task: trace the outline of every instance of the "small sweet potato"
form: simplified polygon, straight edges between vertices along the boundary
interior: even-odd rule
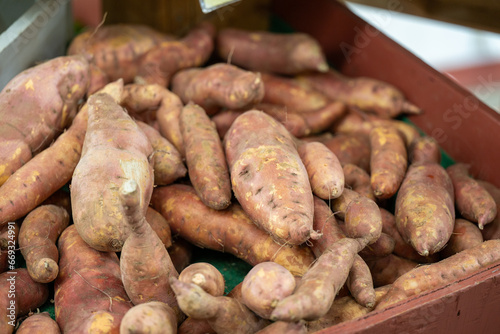
[[[296,286],[296,282],[294,276],[284,267],[274,262],[264,262],[256,265],[246,274],[241,287],[242,301],[248,308],[264,319],[269,319],[277,303],[286,297],[292,294]]]
[[[4,292],[0,300],[0,306],[2,310],[0,318],[0,333],[10,334],[14,331],[18,318],[27,314],[32,311],[34,311],[39,307],[45,303],[49,296],[49,290],[48,285],[33,281],[26,268],[17,268],[0,274],[0,291]]]
[[[425,162],[433,162],[439,164],[441,161],[441,154],[439,145],[433,137],[426,136],[418,138],[410,145],[408,154],[410,163]]]
[[[113,252],[100,252],[88,246],[79,235],[74,225],[70,225],[61,235],[58,241],[58,247],[60,255],[59,268],[59,274],[55,282],[55,317],[63,333],[118,333],[121,321],[125,313],[133,306],[129,300],[121,280],[120,267],[118,256]]]
[[[202,69],[192,69],[180,71],[172,78],[172,91],[179,96],[184,103],[192,102],[199,105],[206,111],[208,115],[213,115],[222,108],[235,109],[244,109],[262,101],[264,94],[264,86],[261,78],[261,74],[243,70],[233,65],[222,63],[218,63]]]
[[[498,214],[492,222],[488,224],[481,230],[484,240],[500,239],[500,214]],[[483,188],[487,190],[494,200],[495,200],[497,208],[497,213],[500,212],[500,189],[494,185],[488,182],[480,180],[476,180]]]
[[[311,73],[303,76],[300,78],[322,93],[331,99],[341,101],[349,105],[385,118],[393,118],[403,113],[419,114],[421,109],[407,101],[402,93],[395,87],[382,81],[366,77],[359,77],[355,78],[345,76],[331,68],[327,73]]]
[[[123,203],[126,220],[130,226],[131,233],[125,241],[121,250],[120,261],[120,268],[123,284],[128,296],[134,305],[140,304],[151,301],[159,301],[168,304],[174,311],[179,322],[184,318],[177,306],[175,295],[170,287],[169,277],[179,277],[163,243],[145,219],[141,205],[141,194],[137,183],[132,179],[123,183],[119,193],[121,202]]]
[[[258,317],[253,313],[244,305],[234,298],[223,296],[216,297],[207,293],[200,287],[195,284],[190,284],[182,282],[174,277],[170,277],[170,283],[176,295],[180,307],[186,315],[198,319],[207,319],[210,325],[217,333],[222,334],[245,333],[252,334],[268,325],[269,322]]]
[[[328,70],[328,65],[324,55],[318,42],[309,35],[301,33],[283,34],[260,31],[247,31],[238,29],[226,28],[219,31],[216,40],[216,46],[218,53],[223,59],[240,66],[256,71],[269,72],[292,75],[307,71],[317,71],[324,72]]]
[[[231,177],[232,187],[235,196],[245,211],[258,226],[269,233],[280,242],[295,245],[301,244],[310,238],[318,237],[312,228],[313,220],[313,196],[306,168],[301,160],[294,141],[284,126],[263,112],[255,110],[250,110],[238,117],[233,123],[224,140],[224,146]]]
[[[157,301],[151,301],[137,305],[136,305],[126,312],[120,324],[120,334],[134,334],[138,333],[161,334],[177,334],[177,320],[176,315],[170,306],[165,303]]]
[[[87,91],[89,76],[89,64],[82,56],[64,56],[55,58],[21,72],[8,82],[6,86],[0,91],[0,141],[2,145],[0,152],[0,185],[4,184],[11,175],[38,153],[50,145],[55,138],[71,123],[77,111],[79,100],[83,98]]]
[[[224,294],[225,286],[225,282],[224,278],[218,269],[209,263],[203,262],[195,263],[188,266],[180,272],[178,279],[182,282],[195,284],[199,286],[206,292],[214,296],[221,296]]]
[[[355,191],[361,195],[366,197],[374,201],[376,200],[371,184],[370,175],[363,169],[353,164],[348,163],[343,165],[343,170],[345,182],[345,186]]]
[[[319,142],[300,142],[297,149],[300,157],[307,171],[312,191],[315,195],[323,199],[328,200],[336,198],[340,196],[344,189],[344,175],[342,167],[336,155],[323,144]]]
[[[385,296],[376,307],[376,310],[385,309],[390,306],[414,296],[430,290],[444,286],[462,278],[466,277],[476,271],[500,260],[500,240],[490,240],[484,242],[477,246],[473,247],[451,256],[439,262],[418,267],[399,277],[393,284]]]
[[[185,147],[186,161],[188,168],[190,180],[198,195],[205,205],[217,210],[225,209],[230,205],[232,196],[231,189],[231,182],[227,165],[224,151],[221,140],[215,128],[204,110],[199,106],[195,104],[189,103],[182,110],[180,117],[180,127]]]
[[[71,186],[71,198],[74,223],[83,239],[93,248],[103,251],[120,251],[126,238],[130,233],[130,227],[126,220],[126,216],[119,197],[119,189],[124,182],[131,179],[137,182],[140,193],[140,204],[143,215],[145,214],[151,197],[154,182],[153,171],[153,149],[147,137],[139,127],[113,99],[107,94],[93,94],[88,101],[88,127],[83,146],[81,158],[74,171]]]
[[[48,312],[44,312],[42,313],[38,313],[31,315],[23,321],[19,327],[16,331],[16,334],[61,334],[60,328],[55,320],[53,320]]]
[[[166,185],[172,183],[176,180],[185,176],[187,172],[187,170],[182,160],[182,157],[175,147],[155,129],[147,124],[139,121],[136,121],[141,129],[148,138],[153,148],[154,160],[153,158],[154,163],[153,167],[154,173],[154,185]]]
[[[209,208],[203,204],[191,186],[178,184],[173,184],[168,186],[155,188],[152,199],[152,206],[166,218],[174,235],[179,235],[184,239],[200,247],[207,248],[230,253],[252,265],[267,261],[273,261],[282,265],[295,275],[301,275],[305,273],[313,261],[314,257],[309,247],[294,247],[280,246],[265,232],[258,228],[237,203],[233,203],[226,210],[216,210]]]
[[[398,192],[395,207],[395,215],[397,228],[404,240],[411,245],[420,255],[425,256],[439,252],[447,243],[452,233],[455,220],[454,191],[452,183],[444,168],[435,163],[417,163],[410,166]]]
[[[26,266],[31,277],[34,281],[42,283],[48,283],[54,281],[58,275],[59,269],[58,263],[59,257],[59,253],[56,244],[58,238],[69,223],[69,216],[67,212],[64,208],[53,205],[45,205],[37,208],[27,215],[22,224],[19,235],[19,243],[22,254],[26,262]]]
[[[497,207],[495,202],[491,195],[473,178],[468,173],[469,168],[466,164],[458,163],[447,168],[448,175],[450,176],[455,192],[455,204],[458,211],[464,218],[478,224],[479,229],[483,229],[485,225],[489,224],[497,216]]]
[[[403,275],[413,269],[420,265],[418,263],[408,259],[403,258],[394,254],[390,254],[384,257],[375,258],[367,261],[373,280],[374,286],[378,287],[387,285],[392,283],[399,277]]]
[[[455,254],[467,249],[471,248],[480,244],[484,241],[481,232],[476,224],[473,223],[464,219],[456,219],[453,232],[446,246],[439,254],[444,258],[448,257]]]
[[[386,199],[391,197],[397,192],[402,181],[406,173],[408,162],[406,147],[404,142],[397,129],[392,127],[376,126],[370,133],[371,155],[370,159],[371,181],[371,185],[375,196],[380,199]]]
[[[325,141],[324,145],[328,147],[338,158],[342,166],[349,163],[358,166],[366,171],[370,171],[370,159],[371,151],[369,138],[365,135],[353,134],[337,134],[333,137]]]

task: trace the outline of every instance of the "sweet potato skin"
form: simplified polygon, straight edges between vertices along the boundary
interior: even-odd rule
[[[425,256],[438,252],[446,245],[452,233],[455,219],[454,192],[452,183],[447,173],[440,165],[433,163],[417,163],[410,166],[397,195],[395,213],[397,228],[404,240],[413,246],[420,255]]]
[[[498,213],[494,220],[489,224],[488,224],[481,230],[484,240],[500,239],[500,216]],[[495,201],[497,206],[497,213],[500,212],[500,189],[494,185],[486,181],[478,180],[478,182],[483,188],[487,190]]]
[[[58,248],[60,253],[59,274],[55,282],[55,312],[56,320],[63,333],[119,333],[120,323],[124,315],[132,306],[126,293],[121,280],[119,260],[115,252],[100,252],[88,246],[79,235],[74,225],[70,225],[61,235],[58,242]]]
[[[171,231],[167,221],[165,219],[159,212],[148,206],[145,217],[147,221],[153,230],[157,235],[167,249],[172,246],[172,240]]]
[[[120,325],[120,334],[147,333],[154,334],[155,333],[173,334],[177,333],[177,321],[175,313],[167,304],[156,301],[153,301],[141,304],[132,307],[124,316]]]
[[[371,187],[371,183],[370,176],[366,171],[358,166],[348,163],[343,166],[343,171],[344,175],[345,185],[349,188],[355,191],[361,195],[366,197],[374,201],[376,200],[375,196]]]
[[[83,239],[95,249],[103,251],[120,251],[126,238],[130,233],[119,197],[119,189],[126,179],[134,179],[139,185],[141,193],[141,208],[145,215],[153,189],[153,163],[152,158],[153,149],[145,134],[140,130],[138,126],[108,94],[94,94],[89,99],[89,121],[82,152],[82,156],[74,172],[71,187],[71,198],[74,223]]]
[[[15,333],[19,334],[60,334],[61,332],[58,325],[56,321],[51,318],[48,312],[33,314],[23,321]]]
[[[184,269],[191,263],[193,252],[194,245],[187,241],[177,236],[174,240],[171,246],[167,249],[170,257],[177,272],[180,273]]]
[[[178,235],[197,246],[230,253],[252,265],[267,261],[273,261],[282,265],[295,275],[303,275],[315,259],[309,247],[294,247],[280,246],[265,232],[257,228],[252,221],[238,204],[234,203],[224,210],[214,210],[205,206],[201,201],[191,186],[178,184],[173,184],[168,186],[155,188],[152,198],[152,206],[166,218],[174,235]]]
[[[455,205],[462,216],[466,219],[477,223],[479,228],[483,229],[485,225],[491,222],[497,216],[497,207],[495,202],[491,195],[472,178],[468,174],[468,166],[462,163],[458,163],[448,167],[447,171],[452,181],[455,192]]]
[[[370,159],[371,151],[369,138],[365,135],[353,134],[336,134],[335,136],[325,141],[324,143],[338,158],[342,166],[349,163],[358,166],[366,171],[370,171]]]
[[[410,163],[424,162],[428,162],[441,163],[441,154],[439,146],[437,142],[433,137],[426,136],[418,138],[410,145],[409,150],[409,159]]]
[[[319,44],[311,36],[302,33],[286,34],[280,34],[261,31],[255,31],[251,32],[238,29],[227,28],[219,31],[216,41],[217,49],[218,53],[222,58],[242,67],[257,71],[285,74],[291,75],[306,71],[325,71],[329,68]]]
[[[199,286],[206,292],[214,296],[221,296],[224,294],[225,286],[225,282],[224,278],[220,272],[217,268],[210,264],[205,262],[197,262],[199,263],[194,263],[188,266],[180,272],[178,279],[183,282],[187,283],[191,283],[195,284]]]
[[[467,249],[471,248],[480,244],[484,241],[483,237],[481,232],[477,226],[471,222],[464,219],[456,219],[453,232],[446,246],[439,254],[444,258],[448,257]]]
[[[418,263],[408,259],[403,258],[394,254],[390,254],[384,257],[372,259],[367,261],[369,267],[373,278],[373,283],[375,287],[385,286],[386,285],[391,284],[399,277],[403,275],[413,269],[420,265]]]
[[[10,80],[0,93],[0,139],[2,146],[0,153],[0,185],[4,184],[11,175],[35,155],[50,145],[53,139],[63,131],[71,122],[76,114],[79,101],[86,94],[89,77],[89,68],[88,63],[82,56],[63,56],[51,60],[23,71]]]
[[[42,283],[49,283],[56,279],[59,269],[58,265],[59,255],[56,244],[58,238],[62,232],[69,224],[69,216],[66,210],[61,207],[53,205],[45,205],[37,208],[27,215],[21,226],[19,238],[19,243],[21,251],[25,260],[28,271],[34,281]]]
[[[234,121],[224,140],[224,146],[227,160],[230,170],[232,188],[235,196],[243,208],[256,224],[269,233],[279,241],[294,245],[301,244],[311,237],[317,237],[312,229],[313,217],[313,197],[306,168],[302,162],[293,139],[285,128],[271,117],[260,111],[252,110],[244,113]]]
[[[219,210],[226,208],[231,202],[232,193],[229,172],[221,140],[215,128],[206,113],[200,106],[190,103],[183,108],[180,118],[180,126],[186,153],[186,161],[188,168],[190,180],[198,195],[206,205],[214,209]]]

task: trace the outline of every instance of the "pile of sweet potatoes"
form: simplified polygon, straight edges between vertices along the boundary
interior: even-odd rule
[[[439,144],[397,117],[404,113],[422,113],[394,86],[369,78],[348,78],[330,68],[318,42],[306,34],[282,34],[232,29],[217,30],[204,22],[179,39],[142,26],[103,26],[97,32],[78,35],[69,47],[68,55],[42,63],[19,74],[0,92],[0,286],[3,290],[0,302],[8,312],[0,318],[2,332],[11,333],[19,323],[25,332],[38,323],[46,333],[302,333],[311,332],[382,309],[424,292],[447,285],[500,260],[500,190],[493,184],[475,179],[464,162],[442,167]],[[221,269],[195,259],[203,248],[232,254],[253,268],[240,278],[240,285],[228,287]],[[55,316],[33,315],[42,304],[44,309],[55,308]],[[18,254],[24,258],[27,269],[21,268]]]

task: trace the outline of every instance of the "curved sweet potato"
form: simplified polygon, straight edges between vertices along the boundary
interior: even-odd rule
[[[481,230],[484,240],[500,239],[500,214],[498,214],[492,222],[488,224]],[[476,180],[480,185],[487,190],[495,201],[497,206],[497,213],[500,212],[500,189],[494,185],[488,182],[480,180]]]
[[[221,296],[224,294],[225,286],[225,282],[224,278],[218,269],[212,265],[208,263],[202,262],[194,263],[188,266],[180,272],[178,279],[182,282],[195,284],[199,286],[206,292],[214,296]]]

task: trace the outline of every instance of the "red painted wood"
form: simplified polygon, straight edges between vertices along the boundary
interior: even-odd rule
[[[475,177],[487,180],[500,187],[500,175],[497,171],[500,163],[500,115],[480,101],[471,93],[446,76],[432,68],[395,42],[351,12],[347,7],[334,0],[318,0],[311,2],[296,0],[273,0],[272,11],[291,25],[296,30],[306,32],[316,37],[323,47],[331,63],[345,74],[352,76],[367,76],[386,81],[401,89],[410,101],[421,107],[424,111],[423,115],[411,116],[410,119],[426,133],[436,138],[445,151],[456,161],[468,162],[471,166],[471,172]]]

